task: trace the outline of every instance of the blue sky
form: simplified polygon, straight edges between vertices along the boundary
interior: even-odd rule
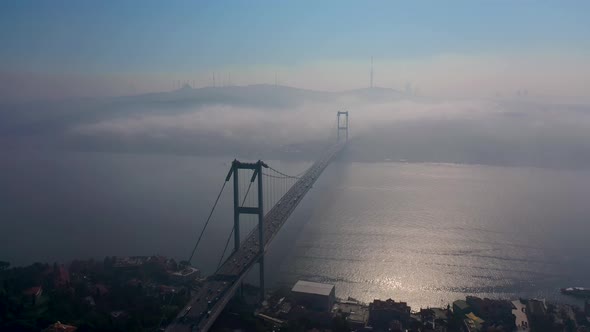
[[[89,75],[127,74],[200,73],[228,68],[232,70],[261,66],[276,66],[282,68],[300,68],[312,63],[344,62],[349,63],[368,62],[371,55],[378,62],[426,58],[449,54],[472,56],[503,54],[552,53],[590,55],[590,20],[586,17],[590,10],[590,1],[294,1],[17,1],[0,1],[0,70],[13,72],[70,73]]]

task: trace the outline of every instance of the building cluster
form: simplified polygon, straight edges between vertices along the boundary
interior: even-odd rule
[[[78,330],[79,329],[75,326],[71,325],[63,324],[59,321],[55,323],[50,325],[42,331],[45,332],[74,332]]]
[[[475,297],[469,296],[464,300],[458,300],[453,303],[453,312],[455,317],[462,320],[462,324],[465,331],[487,331],[491,330],[520,331],[590,331],[590,302],[586,301],[584,308],[565,304],[551,304],[539,299],[521,299],[512,301],[502,300],[482,299]]]
[[[463,331],[467,332],[482,331],[590,331],[590,302],[587,301],[584,308],[561,304],[550,304],[542,300],[533,299],[527,300],[521,299],[512,301],[468,296],[463,300],[458,300],[444,308],[422,308],[418,311],[414,311],[404,302],[398,302],[392,299],[382,300],[377,299],[367,305],[351,298],[345,300],[335,299],[335,285],[303,281],[298,281],[288,294],[271,295],[261,309],[257,312],[257,316],[271,325],[288,329],[299,322],[304,321],[308,330],[315,329],[322,331],[340,329],[351,331]]]
[[[172,259],[160,256],[138,256],[136,257],[108,257],[101,261],[92,260],[74,261],[67,265],[55,264],[51,265],[37,263],[27,267],[0,270],[0,306],[8,309],[0,311],[0,331],[21,330],[34,326],[34,330],[57,331],[75,331],[77,327],[87,331],[90,325],[103,330],[133,330],[135,325],[156,327],[163,317],[171,320],[190,298],[190,291],[200,283],[200,271],[192,267],[178,264]]]
[[[207,296],[192,304],[195,308],[201,304],[209,309],[195,310],[206,313],[218,298],[221,290],[230,280],[211,280],[205,290],[199,270],[160,256],[142,257],[108,257],[103,261],[75,261],[67,265],[34,264],[28,267],[0,271],[0,304],[8,310],[0,311],[0,331],[23,330],[23,326],[34,326],[36,330],[53,331],[97,330],[123,331],[149,328],[153,330],[174,319],[198,289],[203,289]],[[590,331],[590,301],[583,308],[562,304],[554,304],[538,299],[501,300],[468,296],[442,308],[424,308],[414,311],[407,303],[390,299],[382,300],[376,299],[366,304],[351,298],[345,300],[336,298],[335,285],[300,280],[291,289],[272,293],[256,312],[257,321],[268,327],[267,331],[360,331],[365,332],[392,331]]]
[[[167,270],[175,271],[177,268],[177,264],[174,259],[169,258],[162,256],[131,256],[127,257],[112,257],[110,263],[113,268],[124,269],[131,269],[138,268],[146,264],[155,264]],[[109,258],[105,259],[108,261]]]

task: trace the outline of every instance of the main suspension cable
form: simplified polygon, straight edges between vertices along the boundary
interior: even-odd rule
[[[286,174],[282,172],[277,170],[270,166],[268,166],[268,168],[277,173],[284,176],[284,177],[295,178],[299,178],[299,177]]]
[[[204,226],[193,249],[189,258],[188,261],[190,265],[190,263],[199,244],[209,222],[218,203],[224,189],[227,182],[228,181],[224,181],[220,191],[211,210]]]

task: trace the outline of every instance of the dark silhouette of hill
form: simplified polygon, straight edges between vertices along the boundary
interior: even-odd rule
[[[347,97],[357,98],[362,101],[377,100],[392,100],[404,97],[403,93],[396,90],[384,88],[372,88],[333,92],[316,91],[283,86],[260,84],[262,85],[235,86],[192,88],[188,86],[172,91],[108,98],[88,98],[59,101],[38,101],[0,104],[0,135],[33,135],[58,131],[76,123],[90,123],[112,118],[140,116],[154,114],[174,114],[198,111],[204,106],[219,105],[278,111],[288,110],[304,103],[315,102],[335,102],[338,98]]]

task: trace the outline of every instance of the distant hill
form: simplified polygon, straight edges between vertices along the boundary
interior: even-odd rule
[[[525,100],[459,100],[418,97],[390,88],[367,88],[333,92],[317,91],[272,85],[236,86],[193,88],[186,86],[177,90],[119,97],[75,99],[57,102],[0,103],[0,149],[17,151],[27,149],[57,149],[61,150],[208,155],[215,154],[248,156],[252,158],[264,157],[313,159],[325,145],[335,141],[335,111],[348,110],[352,112],[352,142],[347,151],[348,159],[367,161],[402,160],[426,162],[477,163],[489,165],[525,165],[559,167],[590,167],[590,147],[585,139],[590,121],[590,106],[582,104],[566,104]]]
[[[334,92],[316,91],[277,85],[255,85],[193,88],[187,85],[176,90],[135,95],[104,98],[81,98],[62,101],[13,103],[0,105],[0,145],[13,148],[26,147],[45,147],[72,148],[81,150],[120,151],[152,151],[182,153],[210,152],[260,149],[260,137],[275,138],[267,140],[265,149],[290,150],[282,144],[292,144],[284,136],[288,128],[260,127],[254,128],[252,123],[244,124],[228,118],[216,120],[209,115],[206,119],[198,120],[198,113],[219,105],[221,114],[233,114],[239,116],[240,112],[254,110],[259,120],[278,121],[273,115],[284,114],[297,110],[318,108],[318,111],[348,107],[359,110],[365,103],[394,101],[407,97],[395,89],[380,88],[360,89]],[[151,130],[149,124],[131,135],[108,133],[80,135],[77,129],[100,124],[111,125],[123,131],[132,123],[136,124],[145,119],[159,128]],[[301,128],[295,132],[289,132],[294,143],[306,142],[308,152],[323,146],[328,131],[319,135],[316,129]],[[194,122],[188,127],[178,124],[185,115]],[[311,127],[317,126],[319,122],[290,118],[295,121],[302,121]],[[191,129],[210,122],[216,125],[199,129]],[[167,123],[175,123],[177,129],[165,129]],[[301,146],[292,149],[302,150]]]
[[[151,103],[181,106],[211,104],[219,104],[256,107],[273,108],[293,107],[302,102],[307,101],[321,101],[328,100],[335,94],[329,93],[295,88],[283,86],[267,85],[249,85],[247,86],[235,86],[192,88],[188,86],[175,90],[166,92],[149,93],[141,95],[113,98],[113,102],[120,102]]]
[[[218,104],[270,108],[289,108],[305,102],[326,102],[342,97],[352,97],[369,100],[382,99],[397,99],[405,97],[405,93],[389,88],[367,88],[333,92],[317,91],[277,85],[258,84],[258,85],[193,88],[187,85],[182,88],[167,92],[161,92],[114,98],[114,101],[176,105],[189,105]]]
[[[58,130],[75,123],[88,123],[113,118],[158,114],[171,114],[198,111],[201,107],[211,105],[222,105],[257,109],[288,110],[304,103],[321,102],[329,103],[344,99],[352,99],[360,101],[390,101],[406,97],[401,91],[387,88],[368,88],[334,92],[315,91],[284,86],[259,84],[259,85],[192,88],[188,86],[170,91],[118,97],[102,98],[83,98],[61,101],[42,101],[0,104],[0,133],[37,133]]]

